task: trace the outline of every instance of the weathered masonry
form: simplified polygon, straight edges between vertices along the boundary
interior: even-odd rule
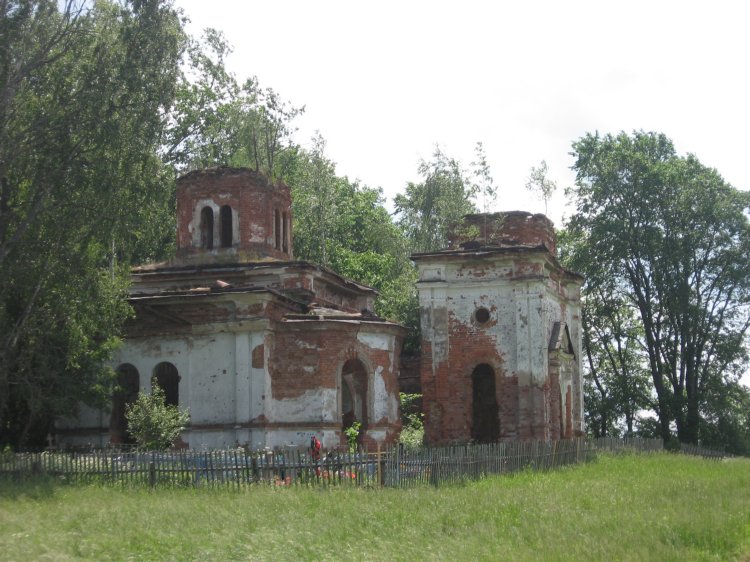
[[[567,438],[581,434],[583,429],[583,408],[581,368],[580,290],[583,280],[579,275],[564,269],[556,260],[556,240],[552,223],[545,216],[519,212],[470,215],[448,250],[412,255],[419,271],[418,285],[422,339],[421,376],[426,437],[429,443],[476,440],[480,441]]]
[[[60,425],[59,439],[62,444],[102,444],[126,441],[124,409],[140,389],[150,391],[154,381],[165,390],[167,402],[189,408],[192,422],[181,438],[190,448],[242,445],[265,447],[307,445],[313,433],[328,447],[344,443],[343,430],[358,421],[362,425],[361,439],[364,445],[394,440],[400,430],[397,377],[403,329],[372,314],[375,290],[343,278],[328,269],[294,259],[290,189],[248,169],[222,168],[191,172],[177,182],[177,257],[169,262],[135,268],[129,301],[136,312],[115,362],[120,389],[108,411],[83,410],[78,419]]]

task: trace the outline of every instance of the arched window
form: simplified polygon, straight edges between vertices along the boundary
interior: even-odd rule
[[[220,210],[220,229],[221,247],[232,247],[233,242],[232,208],[228,205],[223,205]]]
[[[154,368],[152,376],[152,386],[157,385],[165,392],[165,403],[168,405],[179,406],[179,385],[180,377],[176,368],[172,363],[166,362],[161,362]]]
[[[499,437],[499,430],[498,407],[496,393],[495,372],[489,364],[478,364],[472,372],[472,439],[478,442],[496,442]]]
[[[275,245],[275,249],[281,249],[281,239],[282,233],[281,220],[281,216],[280,212],[277,208],[274,212],[274,223]]]
[[[368,417],[367,400],[368,381],[367,372],[363,363],[357,359],[349,359],[342,368],[340,385],[341,391],[341,409],[342,429],[346,430],[356,422],[361,424],[360,437],[364,434],[363,430],[367,428]]]
[[[133,443],[134,441],[127,431],[126,407],[137,399],[140,384],[138,371],[133,365],[126,363],[119,366],[116,370],[117,374],[112,400],[112,409],[110,421],[110,441],[113,443]]]
[[[214,216],[212,208],[205,206],[201,212],[200,224],[201,242],[201,247],[205,249],[213,249]]]

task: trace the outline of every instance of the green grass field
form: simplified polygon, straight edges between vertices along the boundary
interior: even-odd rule
[[[250,488],[244,491],[115,489],[100,486],[22,485],[0,482],[0,560],[424,560],[750,560],[750,458],[712,462],[680,455],[644,455],[602,456],[595,462],[548,473],[524,473],[515,476],[493,477],[461,486],[412,490]]]

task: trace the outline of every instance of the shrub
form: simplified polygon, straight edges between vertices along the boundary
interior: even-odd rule
[[[347,440],[349,453],[354,453],[357,449],[359,435],[361,430],[361,423],[355,421],[351,426],[344,431]]]
[[[155,383],[150,394],[139,392],[137,400],[126,407],[126,416],[129,434],[135,439],[139,447],[149,450],[165,450],[171,446],[189,422],[190,418],[188,411],[179,409],[178,407],[166,404],[164,390]]]

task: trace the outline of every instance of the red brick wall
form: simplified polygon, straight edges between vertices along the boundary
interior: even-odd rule
[[[215,168],[191,172],[177,180],[177,219],[178,223],[177,244],[178,256],[206,252],[201,247],[195,247],[193,230],[200,228],[196,218],[201,212],[195,208],[199,201],[211,200],[218,208],[228,204],[236,211],[239,228],[239,240],[232,246],[239,252],[255,258],[269,257],[287,260],[292,258],[291,245],[292,237],[290,188],[282,183],[271,184],[264,176],[249,169],[241,168]],[[276,210],[289,216],[288,251],[277,249],[274,231],[274,214]],[[215,236],[214,246],[220,254],[219,242]],[[218,221],[218,212],[213,220]]]
[[[484,245],[497,245],[512,246],[516,245],[535,246],[544,245],[554,255],[556,251],[556,237],[553,224],[544,214],[533,214],[521,211],[506,212],[485,214],[472,214],[465,217],[461,228],[456,231],[451,240],[452,245],[456,246],[474,239]],[[472,237],[466,227],[472,227],[480,233],[477,239]]]
[[[267,338],[267,345],[271,347],[269,366],[272,396],[276,400],[296,398],[307,392],[322,389],[336,389],[343,364],[350,359],[359,359],[365,366],[370,378],[376,368],[382,367],[381,375],[384,381],[386,394],[398,400],[398,360],[400,349],[392,351],[372,348],[362,343],[357,337],[358,329],[352,322],[324,321],[281,322],[273,335]],[[381,419],[369,419],[368,429],[380,429],[388,431],[386,441],[395,441],[400,429],[400,421],[397,415],[395,420]],[[365,437],[363,444],[374,445],[374,441]],[[342,433],[340,442],[346,443]],[[368,395],[368,402],[372,402],[373,397]],[[324,411],[321,403],[320,417]],[[340,416],[341,412],[336,412],[336,417]]]

